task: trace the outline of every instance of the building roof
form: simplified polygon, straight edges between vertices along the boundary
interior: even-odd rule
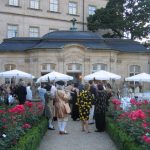
[[[92,40],[97,39],[103,39],[101,38],[103,37],[98,34],[91,32],[75,31],[54,31],[56,32],[51,32],[46,34],[41,38],[51,40],[53,39],[58,40],[63,40],[61,39],[66,40],[68,39],[69,40],[89,40],[94,39]]]
[[[117,39],[103,38],[99,35],[95,33],[91,32],[75,31],[54,31],[56,32],[52,32],[48,33],[41,38],[28,38],[30,37],[23,38],[19,37],[17,38],[5,39],[0,45],[0,52],[5,51],[10,51],[8,52],[15,51],[19,52],[18,51],[22,52],[24,51],[34,49],[32,50],[41,49],[61,49],[65,46],[70,44],[74,44],[81,45],[87,48],[87,49],[102,50],[113,50],[123,52],[142,52],[142,53],[146,52],[150,52],[150,50],[146,49],[144,46],[137,42],[131,40],[121,39]]]
[[[126,39],[113,39],[105,38],[105,42],[107,46],[108,45],[110,48],[111,46],[111,49],[117,50],[123,52],[146,52],[148,51],[143,45],[138,42],[132,40]]]
[[[0,45],[0,52],[5,51],[3,52],[10,51],[8,52],[13,51],[19,51],[17,52],[21,51],[20,52],[24,51],[28,49],[31,49],[32,48],[40,42],[40,38],[23,38],[19,37],[21,38],[16,38],[4,39],[4,40]]]

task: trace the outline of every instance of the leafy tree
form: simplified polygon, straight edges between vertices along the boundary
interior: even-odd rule
[[[88,23],[88,29],[92,31],[96,31],[99,29],[111,29],[112,31],[111,33],[107,33],[106,35],[103,36],[110,37],[120,37],[118,38],[124,37],[124,33],[129,33],[131,37],[130,38],[132,39],[145,37],[149,34],[150,30],[150,25],[146,23],[150,22],[150,0],[109,0],[109,1],[106,6],[106,8],[97,9],[94,15],[90,15],[87,19]]]

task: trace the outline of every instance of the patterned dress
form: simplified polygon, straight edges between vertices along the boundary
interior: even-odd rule
[[[102,91],[98,91],[97,94],[97,96],[95,102],[95,109],[94,113],[95,119],[95,124],[98,131],[100,131],[100,132],[105,130],[106,123],[105,120],[105,113],[107,109],[107,103],[109,96],[107,92],[108,91],[103,90]]]
[[[80,120],[85,121],[89,119],[90,107],[91,109],[92,105],[94,99],[92,95],[89,91],[82,90],[79,95],[77,99],[77,104],[79,107],[79,114]]]

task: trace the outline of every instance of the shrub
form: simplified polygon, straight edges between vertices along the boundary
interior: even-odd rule
[[[136,144],[141,146],[143,148],[144,146],[144,150],[149,150],[150,148],[150,106],[150,102],[145,100],[143,101],[136,101],[135,99],[131,99],[130,101],[131,105],[129,108],[124,110],[120,107],[121,103],[119,100],[115,99],[113,99],[109,109],[108,116],[113,120],[111,121],[112,122],[108,121],[110,126],[110,123],[111,125],[108,129],[111,127],[115,126],[114,130],[118,129],[116,130],[119,130],[114,132],[118,134],[114,134],[113,137],[115,137],[117,136],[119,140],[123,140],[121,141],[121,146],[126,147],[126,150],[130,149],[127,147],[134,149],[134,148]],[[132,145],[133,142],[134,144],[134,146],[128,146],[131,144]],[[109,133],[113,134],[113,130],[109,130],[112,131]],[[117,139],[116,137],[115,140]],[[129,140],[130,138],[130,142]]]
[[[47,126],[48,122],[46,118],[42,118],[38,124],[32,128],[28,130],[26,134],[20,138],[18,142],[15,146],[11,147],[11,149],[9,150],[36,150],[43,136],[47,130]]]
[[[42,104],[40,103],[35,103],[27,102],[23,105],[19,105],[13,106],[7,109],[2,110],[1,108],[0,113],[0,147],[5,150],[9,149],[11,146],[16,144],[22,135],[23,136],[31,128],[36,125],[37,125],[40,120],[44,108]]]
[[[146,150],[146,149],[135,143],[135,139],[131,136],[127,134],[127,132],[117,126],[117,124],[110,118],[108,116],[106,120],[107,124],[107,131],[115,143],[119,149],[120,150]]]

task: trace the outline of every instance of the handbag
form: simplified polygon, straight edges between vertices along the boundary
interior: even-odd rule
[[[67,114],[69,114],[71,111],[69,104],[64,102],[64,106]]]

